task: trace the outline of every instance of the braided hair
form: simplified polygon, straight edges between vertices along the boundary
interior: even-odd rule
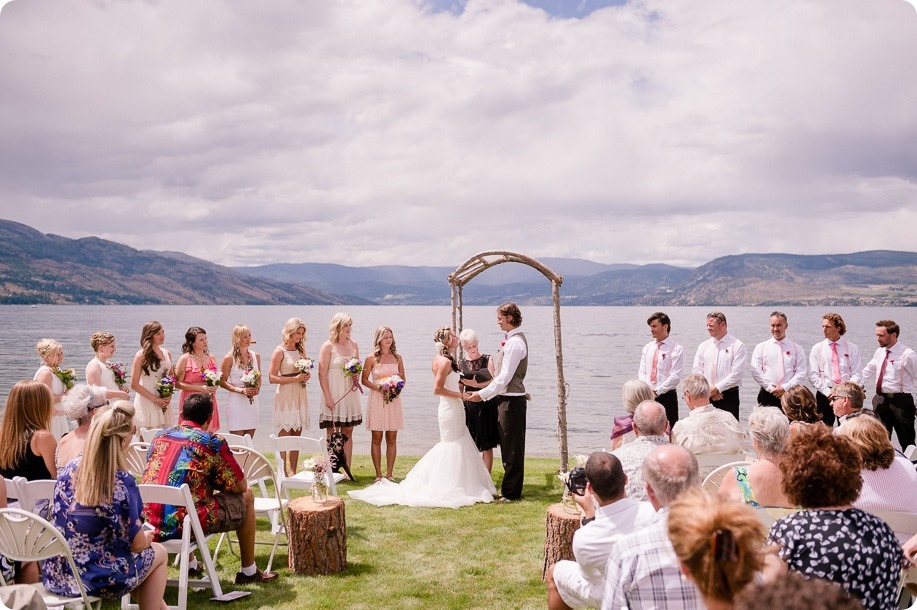
[[[437,353],[445,357],[450,360],[453,371],[458,372],[458,367],[454,357],[449,346],[455,334],[451,327],[447,326],[443,326],[435,332],[433,338],[437,348]]]

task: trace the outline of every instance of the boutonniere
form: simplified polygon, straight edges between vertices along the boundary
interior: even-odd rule
[[[728,348],[724,350],[726,352],[724,353],[729,353],[729,349]]]
[[[790,351],[786,351],[786,355],[790,355],[791,353]]]
[[[666,354],[664,352],[661,356],[663,360],[666,358]]]
[[[845,358],[849,358],[849,354],[845,353],[844,356]]]
[[[893,364],[895,363],[895,360],[889,360],[890,363]]]

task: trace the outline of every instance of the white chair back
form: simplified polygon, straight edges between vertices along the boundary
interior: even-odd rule
[[[142,477],[145,471],[147,463],[147,456],[151,443],[147,442],[140,441],[130,443],[125,453],[125,459],[127,463],[129,473],[136,477]]]
[[[39,511],[47,503],[42,501],[50,501],[53,496],[54,488],[56,481],[49,479],[42,479],[29,481],[22,477],[15,477],[14,481],[19,494],[20,508],[28,511],[34,514],[40,514]]]
[[[52,557],[63,556],[67,559],[71,573],[75,575],[79,573],[68,544],[62,533],[52,524],[39,516],[21,509],[3,507],[0,511],[0,552],[10,560],[26,562],[47,560]],[[89,596],[81,580],[76,577],[75,582],[81,596],[74,598],[59,596],[48,591],[40,584],[32,585],[40,592],[47,607],[69,604],[81,600],[84,608],[100,607],[101,599]]]
[[[744,459],[739,461],[731,462],[717,467],[704,478],[702,486],[705,490],[713,492],[717,491],[720,487],[724,478],[733,467],[747,465],[753,463]]]
[[[150,443],[153,439],[163,428],[155,428],[149,429],[145,428],[141,428],[139,432],[140,439],[141,441]]]
[[[20,506],[19,500],[20,494],[16,481],[12,478],[4,478],[6,493],[6,507],[15,508],[19,508]]]
[[[294,451],[300,452],[301,457],[315,455],[327,454],[325,439],[299,436],[282,436],[270,435],[270,440],[275,458],[275,463],[281,466],[284,462],[281,453]],[[311,487],[314,477],[312,472],[306,471],[300,471],[290,476],[283,476],[278,470],[278,475],[284,492],[289,500],[289,488],[307,489]],[[329,470],[325,477],[331,495],[337,496],[336,483],[346,478],[345,473],[334,473]]]
[[[707,475],[717,468],[732,462],[741,461],[745,459],[744,453],[730,453],[728,454],[701,454],[695,455],[698,462],[700,476],[705,479]]]
[[[230,445],[242,446],[254,448],[252,437],[248,434],[242,435],[231,433],[218,432],[217,434],[225,440]]]

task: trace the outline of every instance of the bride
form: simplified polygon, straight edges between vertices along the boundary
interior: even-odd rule
[[[400,484],[384,479],[362,490],[348,492],[350,496],[377,506],[396,504],[417,507],[439,507],[456,508],[480,502],[492,502],[495,486],[466,427],[464,407],[458,387],[458,370],[453,353],[458,344],[458,338],[450,327],[442,327],[434,334],[437,350],[432,366],[434,377],[434,394],[440,396],[438,415],[440,441],[421,458]]]

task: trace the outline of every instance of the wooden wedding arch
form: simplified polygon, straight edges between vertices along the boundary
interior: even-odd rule
[[[561,276],[537,260],[521,254],[508,251],[487,251],[476,254],[457,267],[447,278],[451,287],[452,325],[460,332],[462,328],[463,287],[475,277],[489,268],[503,263],[514,262],[528,265],[543,274],[552,283],[554,337],[557,371],[557,388],[558,404],[557,411],[558,431],[557,435],[560,455],[560,470],[565,473],[568,469],[568,456],[566,410],[567,388],[564,379],[560,311],[560,286],[563,280]]]

